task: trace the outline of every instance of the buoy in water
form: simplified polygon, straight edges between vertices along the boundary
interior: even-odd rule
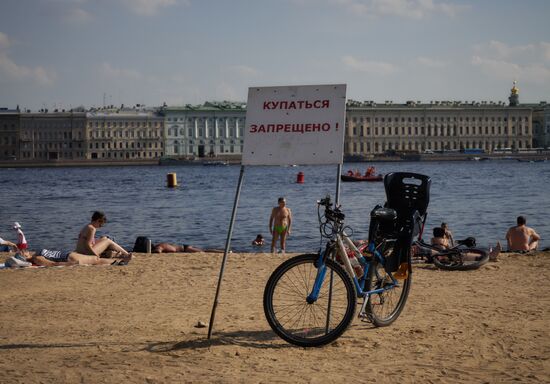
[[[172,188],[176,187],[178,186],[177,181],[177,177],[176,173],[168,173],[167,176],[167,187]]]
[[[296,182],[298,183],[302,183],[300,184],[304,183],[304,174],[303,172],[299,172],[297,175],[297,179]]]

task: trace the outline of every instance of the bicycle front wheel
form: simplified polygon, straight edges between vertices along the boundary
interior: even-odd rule
[[[397,280],[397,285],[394,284],[392,279],[386,271],[383,265],[375,260],[370,265],[366,283],[366,287],[367,291],[378,290],[383,290],[378,293],[370,294],[368,300],[366,307],[366,312],[369,319],[375,326],[379,327],[388,326],[398,318],[404,307],[409,294],[411,283],[411,276],[410,272],[404,280]]]
[[[313,302],[308,302],[307,298],[312,291],[317,274],[315,263],[319,256],[315,254],[304,254],[292,258],[284,262],[273,272],[266,285],[263,300],[265,316],[269,324],[275,333],[287,342],[304,347],[315,347],[327,344],[337,339],[347,328],[353,320],[357,300],[355,288],[351,279],[342,267],[332,260],[326,259],[326,273],[320,289],[318,299]]]
[[[469,248],[465,249],[455,249],[450,251],[442,252],[433,256],[433,262],[440,269],[453,271],[456,270],[471,270],[476,269],[487,263],[489,259],[489,253],[484,250],[475,248]]]

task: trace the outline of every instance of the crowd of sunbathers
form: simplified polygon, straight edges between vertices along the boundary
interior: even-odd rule
[[[26,238],[19,223],[15,221],[13,228],[17,233],[18,241],[14,243],[0,238],[0,244],[18,251],[16,255],[9,258],[6,263],[7,266],[28,266],[33,265],[42,266],[79,265],[125,265],[133,258],[132,253],[127,251],[106,235],[96,240],[96,230],[102,227],[108,220],[103,212],[95,211],[91,218],[91,222],[83,227],[79,233],[75,251],[65,251],[42,249],[36,252],[29,250]],[[535,230],[526,226],[526,220],[525,216],[518,216],[517,225],[508,229],[506,236],[509,251],[518,252],[529,252],[537,249],[540,237]],[[164,242],[152,245],[151,252],[156,253],[201,252],[224,252],[217,249],[204,249],[186,244],[178,245]],[[442,223],[441,227],[435,227],[431,244],[444,248],[448,248],[454,246],[454,239],[446,223]],[[495,261],[501,250],[501,246],[498,241],[496,246],[491,252],[491,260]],[[264,238],[260,233],[252,244],[256,246],[264,245]]]
[[[505,236],[509,252],[516,252],[525,253],[537,250],[540,241],[540,237],[534,229],[526,226],[526,218],[523,216],[518,216],[516,220],[517,225],[509,228]],[[433,229],[433,236],[431,240],[431,245],[441,249],[446,249],[454,246],[455,242],[453,236],[446,223],[442,223],[441,226]],[[497,241],[495,248],[490,248],[489,257],[491,261],[496,261],[498,256],[502,250],[501,244]]]
[[[33,265],[42,266],[83,265],[106,265],[110,264],[123,265],[128,263],[132,259],[132,254],[127,251],[107,236],[96,238],[96,230],[101,227],[107,222],[107,218],[103,212],[97,211],[92,214],[91,222],[83,227],[79,233],[75,251],[55,250],[42,249],[38,251],[29,251],[27,241],[20,224],[16,222],[13,227],[18,233],[18,241],[16,244],[2,239],[0,239],[0,245],[4,245],[17,251],[17,254],[6,261],[6,266],[16,266],[20,267]]]
[[[17,233],[18,241],[14,243],[0,238],[0,245],[18,252],[6,261],[5,265],[10,267],[43,266],[88,265],[125,265],[132,259],[133,255],[106,235],[96,239],[96,231],[105,225],[107,218],[103,212],[97,211],[92,214],[90,223],[85,225],[79,233],[75,251],[43,249],[36,251],[29,250],[26,238],[19,223],[15,221],[13,228]],[[203,249],[188,245],[178,245],[167,243],[160,243],[152,246],[152,252],[157,253],[182,252],[223,252],[215,249]]]

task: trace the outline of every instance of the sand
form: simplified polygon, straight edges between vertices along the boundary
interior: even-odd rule
[[[389,383],[496,383],[508,382],[537,383],[550,382],[550,252],[533,255],[503,254],[499,261],[470,272],[450,272],[437,270],[430,266],[415,266],[412,289],[406,308],[399,319],[391,327],[377,328],[357,319],[341,338],[326,347],[309,349],[292,346],[275,336],[265,320],[262,303],[263,288],[270,273],[284,258],[265,254],[231,254],[228,260],[212,340],[207,340],[207,328],[196,328],[198,321],[209,323],[222,254],[140,255],[127,266],[41,268],[0,271],[0,383],[192,383],[203,382],[226,383],[317,383],[366,382]]]

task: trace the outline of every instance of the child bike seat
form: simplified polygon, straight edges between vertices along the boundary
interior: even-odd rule
[[[394,209],[388,208],[379,207],[374,209],[371,213],[371,220],[374,219],[380,220],[382,222],[393,222],[397,217],[397,213]]]
[[[386,207],[391,208],[397,211],[398,217],[404,214],[412,215],[416,210],[422,216],[426,214],[429,201],[429,194],[431,183],[431,178],[427,176],[420,174],[404,172],[390,173],[384,177],[384,184],[387,200]]]

